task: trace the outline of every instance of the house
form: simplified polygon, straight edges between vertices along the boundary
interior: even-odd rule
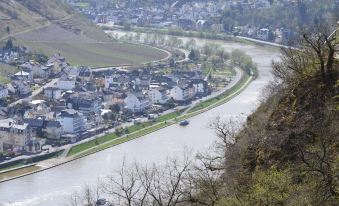
[[[126,106],[127,109],[133,112],[141,112],[145,110],[146,108],[150,107],[150,100],[142,95],[133,94],[129,94],[124,100],[124,102]]]
[[[24,118],[23,122],[29,126],[32,130],[32,134],[33,136],[42,137],[43,135],[42,131],[44,126],[45,121],[45,117],[44,116],[40,116],[38,117],[28,118]]]
[[[33,79],[33,74],[32,76],[31,72],[25,71],[21,71],[16,73],[15,73],[12,79],[14,80],[27,81],[32,81]]]
[[[61,112],[57,117],[57,121],[59,121],[62,126],[63,133],[68,133],[72,134],[79,133],[86,130],[86,121],[82,113],[72,109],[67,109],[62,111]]]
[[[61,136],[63,132],[63,128],[60,122],[59,121],[55,121],[51,120],[53,121],[47,121],[45,128],[44,127],[43,131],[45,135],[48,139],[60,139]]]
[[[30,139],[25,148],[26,151],[32,153],[38,153],[42,151],[42,145],[46,142],[41,140],[35,139]]]
[[[212,24],[210,21],[206,20],[198,20],[196,24],[196,29],[199,31],[205,31],[210,29]]]
[[[174,86],[170,91],[170,97],[174,98],[173,99],[173,100],[178,101],[185,101],[189,99],[189,87],[187,86]]]
[[[73,109],[82,111],[82,112],[87,114],[88,113],[93,112],[97,114],[100,113],[102,102],[101,98],[95,93],[83,92],[75,94],[74,94],[69,97],[66,102],[69,109]]]
[[[148,95],[150,99],[152,104],[165,104],[169,99],[169,98],[167,94],[167,89],[166,89],[163,87],[154,87],[156,88],[151,88],[148,94]]]
[[[56,86],[58,89],[67,91],[68,90],[73,90],[75,88],[76,84],[76,82],[74,78],[61,78],[57,81]]]
[[[126,97],[124,93],[122,92],[117,92],[109,90],[104,90],[103,93],[104,102],[109,106],[115,104],[123,104],[124,102],[124,98]]]
[[[4,99],[8,97],[8,91],[7,87],[1,84],[0,85],[0,99]]]
[[[4,149],[8,150],[17,151],[23,151],[27,148],[26,147],[31,139],[31,130],[28,124],[24,123],[19,123],[13,119],[9,118],[10,119],[6,119],[0,120],[0,137],[2,145],[0,147],[0,151],[3,151]]]
[[[79,74],[77,78],[78,78],[82,81],[87,81],[87,82],[92,80],[93,76],[92,73],[91,68],[83,66],[81,67],[79,67]]]
[[[219,33],[224,31],[224,27],[223,24],[212,24],[211,27],[211,31],[214,32]]]
[[[201,79],[193,79],[191,82],[191,83],[195,89],[197,94],[202,94],[206,93],[207,83],[207,82]]]
[[[106,89],[110,88],[110,87],[114,82],[114,80],[112,76],[105,76],[104,83]]]
[[[49,77],[51,73],[51,67],[43,66],[37,62],[33,60],[30,60],[30,61],[23,64],[19,66],[22,70],[26,72],[30,71],[32,78],[45,78],[45,79],[49,78]]]
[[[29,83],[25,81],[16,81],[12,82],[12,85],[15,90],[16,91],[14,92],[20,96],[25,96],[31,93],[31,88]]]
[[[49,99],[53,100],[57,100],[61,98],[62,96],[62,92],[59,88],[55,87],[48,87],[44,89],[44,95]]]
[[[63,70],[69,67],[68,66],[68,65],[65,58],[59,53],[60,54],[56,54],[49,58],[49,61],[48,59],[46,67],[51,67],[51,73],[53,74],[57,74],[61,72]]]
[[[194,21],[190,19],[181,18],[183,19],[179,19],[177,23],[178,26],[183,29],[187,30],[191,30],[195,29],[195,25],[196,26]]]

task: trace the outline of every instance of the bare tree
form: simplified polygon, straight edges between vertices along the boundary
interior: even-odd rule
[[[76,193],[71,196],[70,204],[68,205],[73,206],[96,206],[97,200],[99,199],[98,196],[99,191],[98,190],[95,192],[88,186],[86,186],[81,194]]]
[[[339,202],[339,196],[338,189],[339,185],[338,174],[336,163],[337,153],[336,154],[337,146],[339,139],[339,131],[336,125],[333,125],[332,122],[336,122],[334,118],[336,118],[334,113],[329,110],[329,114],[325,115],[328,117],[323,121],[319,122],[317,127],[319,130],[317,134],[311,134],[315,139],[315,143],[311,146],[303,146],[302,144],[298,146],[300,157],[304,165],[303,169],[304,171],[320,178],[317,187],[317,193],[316,191],[317,200],[322,202],[335,200]]]
[[[240,123],[233,121],[222,121],[219,117],[209,126],[215,130],[219,140],[216,143],[216,149],[205,154],[200,153],[194,158],[189,158],[193,156],[186,152],[179,158],[168,159],[162,166],[152,165],[141,166],[137,164],[128,167],[125,161],[124,161],[120,170],[106,178],[102,179],[98,190],[100,194],[107,198],[118,206],[144,206],[142,205],[167,206],[196,205],[215,205],[224,193],[225,183],[220,179],[224,173],[225,151],[230,148],[236,143],[236,135],[240,128]],[[72,206],[92,206],[98,198],[98,195],[87,189],[82,196],[77,195],[72,198]]]
[[[325,22],[321,20],[316,20],[313,26],[307,29],[303,29],[300,36],[296,39],[295,44],[297,48],[282,48],[282,61],[278,62],[273,62],[273,69],[275,76],[276,76],[284,80],[291,80],[293,75],[299,78],[302,74],[302,77],[307,77],[313,71],[319,72],[322,80],[324,84],[330,87],[337,80],[337,72],[334,66],[334,59],[336,50],[335,43],[335,36],[331,34],[331,27]]]

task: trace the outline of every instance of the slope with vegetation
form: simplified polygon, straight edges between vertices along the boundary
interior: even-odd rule
[[[276,80],[267,87],[264,101],[256,112],[250,116],[239,133],[238,123],[224,122],[218,119],[211,125],[219,138],[215,148],[215,153],[199,154],[194,161],[184,157],[184,161],[176,160],[171,160],[162,167],[151,166],[145,167],[139,166],[123,167],[118,173],[102,180],[102,185],[99,189],[100,193],[107,195],[119,205],[177,205],[246,206],[334,206],[339,205],[339,97],[339,59],[335,59],[335,54],[338,50],[334,36],[329,36],[331,30],[323,23],[303,31],[296,43],[299,49],[291,48],[282,49],[282,61],[273,63],[273,69]],[[97,193],[93,193],[90,189],[86,189],[85,197],[74,196],[72,205],[89,205],[90,201],[95,201]]]
[[[339,205],[339,132],[338,127],[339,123],[338,106],[339,83],[338,79],[339,61],[334,58],[335,50],[334,37],[329,37],[330,31],[323,23],[315,25],[311,31],[304,31],[299,40],[300,49],[282,49],[282,62],[274,63],[274,73],[280,83],[271,85],[266,100],[254,114],[250,116],[243,131],[236,138],[229,137],[232,141],[227,140],[224,169],[222,179],[225,191],[218,200],[218,205],[332,205]],[[218,134],[224,138],[225,131],[219,127]]]
[[[102,30],[82,16],[73,12],[62,0],[9,0],[11,1],[0,1],[0,39],[5,40],[10,36],[13,38],[15,43],[26,46],[35,51],[49,56],[56,53],[60,53],[67,58],[72,65],[85,65],[95,67],[100,67],[118,65],[136,65],[156,60],[165,58],[168,54],[164,51],[146,46],[113,42]]]

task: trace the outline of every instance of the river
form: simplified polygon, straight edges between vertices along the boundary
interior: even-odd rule
[[[182,127],[174,125],[140,138],[69,163],[38,173],[14,180],[6,182],[0,184],[0,203],[5,205],[16,206],[54,206],[65,205],[69,200],[71,194],[87,185],[94,186],[100,177],[104,177],[110,174],[111,172],[120,168],[124,159],[128,162],[136,162],[140,164],[147,163],[153,163],[160,164],[164,162],[167,157],[180,157],[184,150],[189,150],[193,154],[198,151],[208,150],[216,139],[214,132],[208,128],[208,124],[218,116],[225,118],[237,118],[243,121],[256,109],[259,104],[262,88],[272,79],[271,68],[271,63],[273,59],[277,59],[279,54],[278,49],[248,44],[211,40],[196,39],[198,44],[213,43],[221,45],[228,51],[234,49],[238,49],[242,50],[252,57],[254,61],[258,64],[259,77],[254,81],[239,95],[227,103],[214,109],[190,119],[190,125],[186,127]],[[190,38],[183,38],[184,41]]]

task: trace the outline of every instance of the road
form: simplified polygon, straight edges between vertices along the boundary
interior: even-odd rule
[[[31,95],[27,97],[20,99],[10,104],[9,107],[12,107],[16,105],[17,104],[22,104],[23,100],[31,100],[36,96],[42,92],[43,92],[44,89],[50,87],[54,86],[59,79],[60,78],[57,78],[53,79],[49,82],[41,87],[33,91]]]

